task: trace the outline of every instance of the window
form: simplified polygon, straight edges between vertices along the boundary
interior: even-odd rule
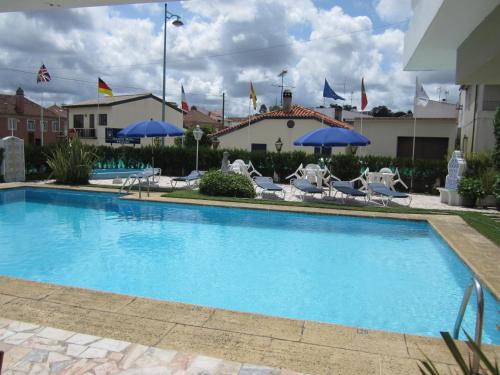
[[[449,140],[448,138],[428,137],[416,137],[415,142],[415,159],[437,160],[447,157]],[[412,158],[413,141],[413,137],[397,137],[397,157],[408,158]]]
[[[500,105],[500,85],[486,85],[484,86],[483,97],[483,110],[486,111],[495,111]]]
[[[267,148],[267,145],[265,144],[258,144],[252,143],[251,146],[251,151],[262,151],[266,152]]]
[[[52,132],[56,133],[60,132],[59,121],[52,121]]]
[[[102,126],[107,126],[107,114],[99,114],[99,125]]]
[[[30,132],[35,132],[36,129],[35,120],[27,120],[27,131]]]
[[[84,128],[84,117],[82,114],[78,114],[73,116],[73,127],[78,129],[79,128]]]
[[[94,114],[90,114],[89,117],[89,128],[95,128],[95,116]]]
[[[47,132],[48,130],[48,122],[47,120],[43,120],[43,125],[42,129],[43,127],[43,132]]]
[[[314,149],[314,153],[315,155],[328,156],[328,157],[331,156],[332,148],[330,147],[315,147]]]
[[[12,131],[16,131],[17,129],[17,119],[15,118],[8,118],[8,130]]]

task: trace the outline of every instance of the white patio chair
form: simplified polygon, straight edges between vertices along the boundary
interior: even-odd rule
[[[304,177],[304,168],[302,163],[301,163],[295,172],[285,178],[286,180],[293,178],[300,179]]]
[[[395,187],[398,183],[402,185],[407,191],[408,189],[408,187],[402,179],[399,172],[398,168],[396,168],[395,172],[395,176],[396,178],[392,181],[391,188],[392,190],[396,190]]]
[[[367,191],[368,189],[368,180],[369,168],[367,167],[361,174],[361,175],[354,179],[350,181],[353,184],[358,181],[361,183],[361,186],[359,190],[363,191]]]

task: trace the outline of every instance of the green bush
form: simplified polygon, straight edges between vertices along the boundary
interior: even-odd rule
[[[492,153],[483,152],[481,153],[471,153],[466,156],[467,170],[465,174],[468,177],[478,177],[490,170],[494,168],[494,162]]]
[[[447,170],[447,160],[415,160],[400,158],[370,156],[342,155],[332,155],[330,159],[325,162],[334,175],[342,179],[348,180],[356,178],[367,166],[372,171],[377,171],[384,167],[397,168],[406,184],[410,186],[411,177],[413,172],[413,192],[419,192],[436,193],[435,188],[443,185]],[[172,176],[186,175],[195,168],[196,148],[192,147],[169,146],[163,147],[130,147],[88,146],[97,156],[95,167],[106,168],[120,167],[133,168],[151,165],[154,158],[154,166],[162,169],[162,174]],[[226,150],[216,150],[206,147],[199,147],[199,170],[219,169],[224,151],[229,152],[229,160],[241,159],[246,162],[251,161],[257,170],[266,176],[278,175],[280,182],[287,183],[286,177],[294,172],[300,164],[318,163],[319,156],[299,151],[277,153],[273,152],[253,152],[236,149]],[[27,178],[42,176],[50,174],[50,169],[47,164],[46,155],[51,153],[56,146],[52,145],[42,146],[28,146],[25,153],[26,157]]]
[[[477,198],[483,198],[485,195],[481,182],[478,178],[472,177],[464,177],[459,181],[458,190],[459,194],[465,199],[465,206],[474,206],[476,202]]]
[[[80,139],[77,137],[68,142],[57,144],[57,145],[50,155],[47,155],[47,163],[52,171],[51,175],[55,178],[57,183],[72,184],[88,184],[90,174],[94,165],[97,160],[97,156],[92,148],[81,143]]]
[[[495,169],[500,172],[500,107],[497,107],[493,125],[494,125],[494,133],[496,141],[494,155],[494,159]]]
[[[215,171],[210,171],[203,176],[201,180],[199,189],[202,194],[213,196],[225,196],[230,197],[253,198],[255,197],[255,190],[251,182],[247,177],[240,175],[225,173],[219,170],[213,170]]]

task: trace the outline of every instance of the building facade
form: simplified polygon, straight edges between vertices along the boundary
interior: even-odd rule
[[[460,144],[461,151],[468,153],[473,152],[487,152],[492,151],[495,146],[494,128],[493,123],[496,111],[500,106],[500,85],[465,85],[461,86],[459,112]]]
[[[135,122],[152,119],[160,120],[162,115],[162,99],[150,93],[146,94],[113,96],[90,100],[63,106],[68,110],[69,128],[70,133],[76,133],[86,143],[96,145],[108,145],[124,142],[115,136],[122,129]],[[183,128],[183,111],[171,103],[165,103],[165,120],[179,128]],[[152,143],[153,139],[138,139],[136,140],[126,140],[124,144],[137,144],[146,145]],[[173,144],[173,139],[165,138],[165,145]]]
[[[54,107],[44,108],[25,97],[22,88],[18,88],[15,95],[0,95],[0,138],[13,135],[24,140],[25,144],[36,145],[46,144],[55,142],[64,137],[67,126],[65,111],[54,111]],[[43,113],[43,133],[42,130],[42,111]]]
[[[278,110],[256,115],[242,121],[237,125],[231,127],[227,127],[216,133],[212,134],[212,139],[217,138],[220,143],[218,147],[229,149],[242,149],[250,151],[277,151],[275,144],[279,139],[282,143],[282,147],[281,151],[285,152],[296,151],[302,151],[310,153],[319,152],[319,148],[298,146],[293,145],[294,141],[301,136],[316,129],[323,127],[333,127],[352,128],[352,125],[337,119],[329,117],[317,111],[298,105],[292,105],[291,91],[285,90],[283,104],[283,109]],[[335,148],[335,152],[344,152],[344,148]],[[331,149],[323,149],[322,153],[330,153]]]

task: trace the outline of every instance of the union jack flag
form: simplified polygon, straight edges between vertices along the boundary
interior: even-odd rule
[[[38,72],[37,79],[37,83],[44,82],[49,82],[51,79],[51,77],[47,69],[44,64],[42,64]]]

